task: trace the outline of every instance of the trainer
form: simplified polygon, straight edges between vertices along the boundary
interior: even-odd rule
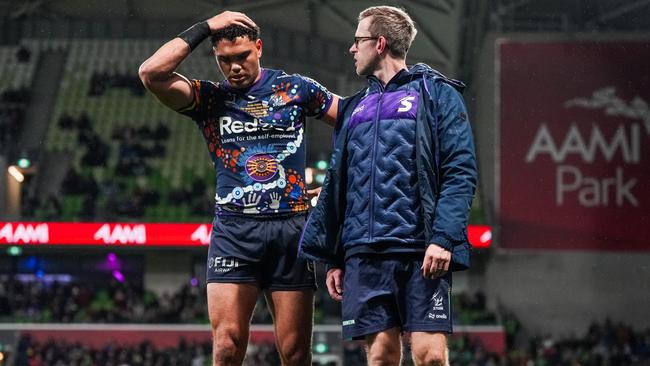
[[[367,77],[368,86],[355,95],[341,102],[332,161],[318,203],[309,220],[301,246],[303,256],[326,262],[332,267],[327,274],[326,284],[331,297],[342,302],[343,338],[365,339],[368,363],[372,365],[399,365],[401,357],[401,332],[410,332],[412,354],[415,365],[447,365],[446,334],[452,331],[451,299],[452,271],[469,267],[468,217],[477,179],[475,152],[472,134],[461,92],[465,85],[447,78],[424,64],[407,67],[406,54],[416,34],[414,23],[406,12],[395,7],[377,6],[360,12],[358,25],[350,51],[353,56],[357,74]]]
[[[213,336],[213,365],[241,365],[245,356],[249,335],[250,321],[259,293],[263,290],[274,321],[277,348],[283,365],[311,365],[311,344],[314,280],[313,265],[297,256],[297,247],[309,204],[304,172],[306,163],[304,133],[306,117],[311,116],[334,122],[339,100],[318,83],[306,77],[261,67],[262,44],[259,29],[253,21],[242,13],[227,11],[196,24],[165,44],[140,66],[139,75],[144,84],[164,105],[193,119],[204,137],[216,170],[216,208],[207,262],[207,283],[208,307]],[[181,63],[202,41],[210,36],[214,55],[225,80],[221,83],[186,78],[175,71]]]

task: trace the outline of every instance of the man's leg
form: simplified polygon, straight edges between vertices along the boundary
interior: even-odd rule
[[[275,329],[276,344],[283,366],[307,366],[311,365],[311,346],[313,317],[314,295],[312,288],[293,291],[266,291],[266,297],[269,308],[273,317]]]
[[[411,342],[412,358],[416,366],[444,366],[448,365],[448,356],[446,335],[443,333],[413,332],[411,336]]]
[[[255,306],[259,290],[256,284],[243,283],[239,284],[231,283],[209,283],[207,286],[208,308],[213,338],[213,366],[220,366],[241,365],[245,356],[249,337],[250,322]]]
[[[366,353],[369,366],[399,366],[401,359],[401,352],[402,348],[401,341],[401,333],[399,327],[394,327],[381,332],[369,335],[365,337],[366,345]]]

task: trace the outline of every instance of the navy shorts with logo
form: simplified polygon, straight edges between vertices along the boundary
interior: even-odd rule
[[[438,279],[424,279],[421,269],[423,254],[412,254],[393,254],[389,257],[383,256],[360,255],[347,258],[345,264],[342,309],[343,339],[360,339],[365,336],[398,326],[404,332],[437,332],[452,333],[451,292],[451,272]]]
[[[262,289],[281,290],[315,289],[315,280],[313,263],[297,257],[299,239],[306,219],[306,213],[287,216],[254,218],[234,215],[217,215],[214,220],[208,255],[206,283],[257,283]]]

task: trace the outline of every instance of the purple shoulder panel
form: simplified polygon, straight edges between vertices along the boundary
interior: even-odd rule
[[[412,91],[397,91],[395,92],[388,92],[383,95],[381,102],[381,109],[379,116],[379,120],[398,119],[416,119],[418,100],[419,102],[419,93]],[[355,108],[350,117],[349,128],[353,128],[362,123],[373,121],[377,113],[376,109],[380,94],[375,93],[369,95],[360,101]]]

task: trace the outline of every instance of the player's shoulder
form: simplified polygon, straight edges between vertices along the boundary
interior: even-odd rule
[[[285,83],[289,82],[297,84],[298,88],[303,82],[308,82],[318,84],[317,81],[307,76],[303,75],[299,73],[289,73],[283,70],[266,69],[270,77],[279,81],[280,82],[285,82]]]
[[[198,79],[190,79],[189,81],[192,86],[199,90],[203,92],[219,92],[224,90],[223,83],[210,80]]]
[[[263,79],[266,79],[266,81],[273,81],[277,79],[286,79],[292,77],[292,75],[288,74],[283,70],[268,68],[267,69],[266,67],[261,69]]]

